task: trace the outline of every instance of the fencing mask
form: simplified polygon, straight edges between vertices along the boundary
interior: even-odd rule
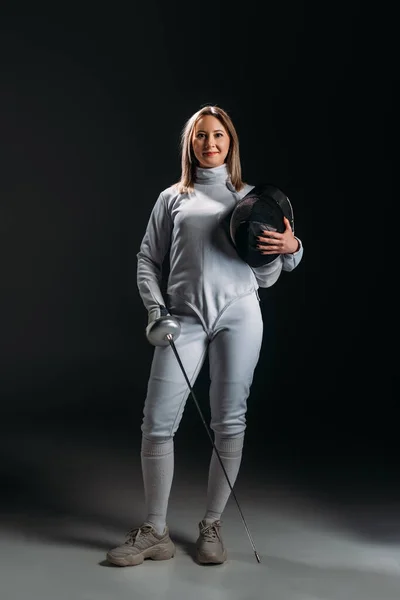
[[[284,215],[288,219],[294,234],[294,218],[291,203],[285,194],[276,186],[269,184],[261,184],[256,186],[241,199],[236,205],[230,216],[229,225],[229,231],[230,237],[240,257],[252,267],[264,266],[276,259],[278,255],[263,255],[257,247],[257,237],[261,235],[263,230],[269,230],[281,233],[285,232]]]

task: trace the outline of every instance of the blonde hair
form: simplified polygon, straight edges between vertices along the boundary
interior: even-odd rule
[[[216,117],[222,124],[229,134],[230,140],[230,147],[225,161],[229,177],[232,184],[237,191],[241,190],[245,186],[242,178],[238,136],[232,121],[226,111],[215,105],[208,105],[203,107],[191,116],[186,122],[181,134],[181,178],[176,184],[180,193],[187,193],[193,191],[193,186],[195,179],[196,169],[198,162],[194,154],[192,146],[192,138],[194,129],[196,124],[201,117],[208,115]]]

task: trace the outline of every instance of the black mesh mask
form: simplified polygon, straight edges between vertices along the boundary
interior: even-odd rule
[[[257,247],[258,242],[257,237],[261,235],[263,230],[277,231],[282,234],[285,230],[284,217],[288,217],[293,233],[294,229],[293,209],[288,198],[279,188],[269,184],[261,184],[254,188],[237,203],[230,217],[230,233],[231,239],[240,257],[252,267],[264,266],[277,258],[278,254],[270,255],[263,255]]]

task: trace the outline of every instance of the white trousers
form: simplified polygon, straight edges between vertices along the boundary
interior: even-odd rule
[[[176,348],[188,378],[193,386],[208,353],[210,372],[210,382],[209,395],[211,419],[210,428],[221,437],[239,437],[244,434],[246,423],[247,402],[255,368],[259,359],[263,333],[263,325],[259,299],[256,291],[230,301],[220,313],[214,324],[206,331],[203,322],[192,308],[176,297],[170,298],[168,305],[170,312],[180,320],[181,332],[175,343]],[[172,348],[168,345],[163,347],[155,347],[147,389],[142,426],[142,432],[145,438],[154,442],[161,442],[173,438],[179,426],[190,391]]]

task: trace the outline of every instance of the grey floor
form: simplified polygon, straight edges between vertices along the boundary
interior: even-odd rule
[[[177,452],[175,473],[168,518],[171,534],[177,546],[177,554],[172,560],[161,562],[148,561],[137,567],[120,568],[109,565],[105,559],[107,549],[123,541],[127,529],[140,523],[144,511],[139,457],[129,437],[119,441],[90,437],[75,430],[73,434],[50,428],[38,434],[17,428],[2,433],[2,484],[0,600],[139,600],[143,599],[196,600],[400,600],[400,518],[397,503],[389,493],[368,502],[365,492],[346,494],[345,488],[336,493],[321,486],[304,486],[268,466],[262,467],[245,458],[235,490],[261,559],[261,565],[257,562],[235,503],[230,500],[223,519],[223,532],[229,556],[225,565],[204,567],[193,560],[193,544],[197,536],[197,523],[203,517],[207,463],[188,452]]]

